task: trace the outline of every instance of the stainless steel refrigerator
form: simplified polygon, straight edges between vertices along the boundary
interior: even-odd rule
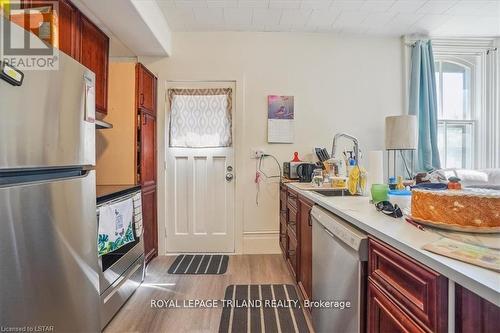
[[[95,76],[91,71],[61,52],[59,56],[59,70],[25,70],[22,85],[17,86],[0,79],[0,327],[35,329],[42,327],[57,332],[99,332],[99,284],[97,248],[95,166],[95,94],[93,90]]]

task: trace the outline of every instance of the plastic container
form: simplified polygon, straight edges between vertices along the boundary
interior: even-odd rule
[[[346,188],[347,180],[345,177],[332,177],[331,179],[332,183],[331,184],[332,188]]]
[[[396,188],[397,183],[396,181],[396,177],[389,177],[389,189],[391,190],[395,190]]]
[[[389,200],[393,205],[396,204],[402,209],[409,209],[411,205],[411,191],[405,190],[391,190],[388,192],[388,196]]]
[[[371,189],[371,194],[373,202],[376,203],[383,201],[387,201],[388,199],[389,186],[386,184],[372,184]]]

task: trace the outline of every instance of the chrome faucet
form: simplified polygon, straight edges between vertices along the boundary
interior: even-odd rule
[[[333,139],[332,146],[332,150],[331,157],[333,158],[335,155],[336,150],[337,142],[339,138],[344,137],[353,141],[354,145],[354,155],[355,165],[359,165],[359,144],[357,138],[345,133],[336,133]]]

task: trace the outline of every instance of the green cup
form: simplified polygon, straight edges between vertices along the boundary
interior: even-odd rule
[[[372,184],[371,189],[371,194],[373,202],[376,203],[383,201],[387,201],[388,199],[389,186],[386,184]]]

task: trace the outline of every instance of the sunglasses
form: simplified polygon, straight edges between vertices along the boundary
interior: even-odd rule
[[[388,201],[383,201],[379,202],[375,205],[378,212],[379,211],[380,211],[386,215],[391,216],[395,218],[398,218],[403,216],[402,210],[400,208],[397,204],[393,205]]]

